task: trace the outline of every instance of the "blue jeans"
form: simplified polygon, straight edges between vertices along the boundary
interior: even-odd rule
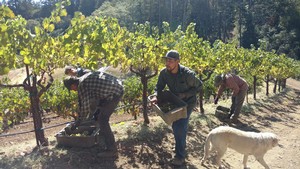
[[[192,105],[188,105],[187,112],[187,118],[180,119],[174,122],[173,121],[172,127],[175,140],[175,157],[180,159],[184,159],[186,156],[186,149],[185,151],[186,145],[186,140],[188,128],[188,124],[190,116],[195,105],[194,104]]]

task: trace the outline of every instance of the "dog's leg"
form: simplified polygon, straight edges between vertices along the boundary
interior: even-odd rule
[[[244,154],[243,161],[244,169],[248,169],[247,165],[248,155]]]
[[[264,169],[270,169],[268,165],[266,163],[263,158],[263,154],[261,157],[261,155],[259,156],[255,156],[256,160],[262,165],[266,168]]]
[[[221,160],[227,149],[228,148],[225,147],[221,148],[217,148],[217,153],[216,162],[219,167],[219,169],[222,169],[223,168],[221,164]]]
[[[205,164],[204,163],[207,159],[209,155],[210,151],[211,150],[205,150],[204,156],[201,160],[201,164]]]
[[[206,161],[209,155],[211,150],[210,149],[209,145],[207,145],[209,146],[205,145],[204,152],[204,156],[201,161],[202,164]],[[205,144],[209,144],[211,143],[207,143]]]
[[[204,147],[204,156],[201,161],[202,166],[208,157],[211,150],[210,149],[211,139],[211,135],[209,134],[206,140]],[[213,148],[213,145],[212,146]]]

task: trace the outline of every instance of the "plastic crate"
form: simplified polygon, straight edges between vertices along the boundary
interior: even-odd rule
[[[187,118],[187,104],[175,95],[169,91],[163,91],[160,97],[162,102],[158,105],[156,104],[152,104],[152,109],[169,125],[171,125],[173,122],[178,120],[182,118]],[[164,112],[160,109],[166,104],[170,104],[169,103],[173,104],[176,107],[170,111]],[[150,95],[148,98],[149,102],[154,96],[154,95]]]
[[[222,106],[218,105],[220,106],[217,106],[216,110],[219,110],[225,112],[230,112],[230,108],[229,108]]]
[[[215,112],[215,116],[219,119],[224,119],[228,118],[228,116],[229,114],[220,110],[216,110]]]
[[[72,136],[65,134],[65,129],[63,129],[58,133],[55,136],[57,141],[57,145],[61,146],[72,147],[77,147],[86,148],[91,147],[97,144],[98,144],[98,140],[100,128],[96,128],[91,135],[85,136]]]
[[[231,109],[226,107],[220,106],[219,105],[216,109],[215,114],[216,117],[220,119],[227,119],[229,115],[230,110]]]

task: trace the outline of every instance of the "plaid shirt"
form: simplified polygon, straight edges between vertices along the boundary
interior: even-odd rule
[[[87,119],[92,117],[93,113],[94,110],[90,110],[90,107],[93,101],[97,100],[97,103],[103,101],[103,102],[110,101],[116,96],[121,96],[123,93],[123,87],[121,81],[119,80],[115,77],[106,73],[96,71],[98,72],[94,72],[88,73],[79,78],[78,94],[79,110],[79,119]]]

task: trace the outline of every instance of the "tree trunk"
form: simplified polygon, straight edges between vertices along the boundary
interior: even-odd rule
[[[33,119],[35,130],[36,137],[37,141],[37,145],[40,146],[40,145],[44,146],[48,146],[48,141],[45,137],[43,127],[40,108],[39,101],[39,99],[36,94],[38,93],[34,91],[32,92],[30,92],[31,110],[32,116],[33,114]]]
[[[161,1],[158,1],[158,25],[160,29],[162,27],[161,20],[162,20],[161,17]]]
[[[183,2],[183,6],[182,21],[182,28],[185,30],[187,26],[188,22],[188,4],[190,3],[189,0],[184,0]]]
[[[274,84],[273,93],[276,93],[277,85],[278,80],[276,79],[275,78]]]
[[[172,26],[173,22],[172,24],[173,20],[173,0],[170,0],[171,4],[170,5],[170,22],[171,28]]]
[[[201,89],[199,93],[199,102],[200,110],[201,114],[204,114],[203,99],[203,94],[204,96],[203,89]]]
[[[148,78],[144,75],[140,77],[142,78],[141,79],[143,87],[143,94],[142,98],[143,106],[143,112],[144,122],[145,124],[149,124],[150,123],[149,118],[147,113],[148,109],[147,106],[148,102],[147,98],[148,100],[147,95],[148,97],[147,90],[148,85],[147,81],[148,83]]]
[[[37,145],[38,146],[42,145],[43,146],[48,146],[48,141],[45,137],[43,127],[41,115],[40,110],[39,99],[37,87],[37,80],[35,75],[32,75],[32,84],[31,86],[29,71],[28,65],[26,65],[27,79],[28,85],[30,89],[29,88],[30,96],[31,108],[30,110],[32,114],[33,118],[35,132]]]
[[[285,89],[286,87],[286,83],[287,79],[283,79],[282,82],[282,89]]]
[[[253,76],[253,97],[255,101],[256,99],[256,89],[257,77],[255,76]]]
[[[148,79],[149,79],[157,75],[158,71],[156,69],[155,72],[151,75],[147,76],[147,71],[150,69],[146,68],[139,70],[135,70],[131,64],[130,68],[130,71],[136,74],[141,78],[141,82],[143,86],[143,90],[142,101],[143,110],[144,124],[148,124],[150,123],[149,118],[147,113],[148,111],[148,100],[147,96],[148,96],[147,90],[148,86]]]
[[[268,97],[269,93],[269,75],[267,75],[266,80],[266,94]]]
[[[282,91],[281,90],[282,82],[281,78],[279,81],[278,79],[278,92]]]
[[[242,6],[241,8],[242,5],[243,4],[239,5],[239,12],[238,17],[239,17],[238,21],[239,27],[239,47],[243,46],[242,45],[241,38],[242,40],[242,13],[241,15],[242,11]]]

